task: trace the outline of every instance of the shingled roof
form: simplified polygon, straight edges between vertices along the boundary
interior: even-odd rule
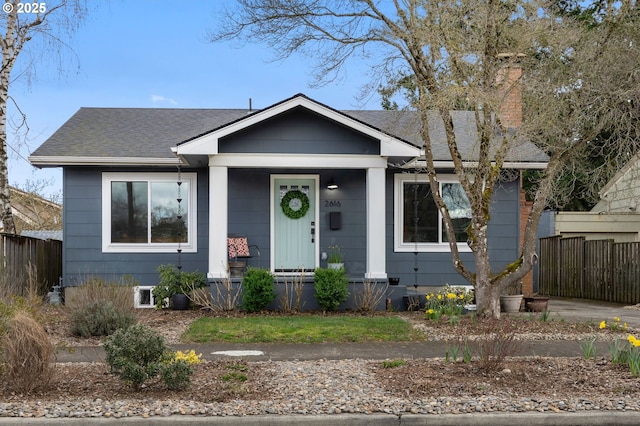
[[[83,159],[87,159],[86,164],[112,163],[147,164],[170,164],[177,160],[171,149],[179,144],[248,117],[253,112],[245,109],[192,109],[160,108],[81,108],[30,156],[31,163],[38,166],[57,166],[71,164],[83,164]],[[417,113],[408,111],[363,110],[338,111],[338,112],[419,148],[422,144]],[[465,158],[473,159],[477,136],[474,113],[470,111],[453,111],[452,115],[461,152]],[[444,130],[442,122],[434,111],[431,117],[431,137],[434,142],[433,149],[436,161],[450,161]],[[523,141],[508,156],[507,161],[540,163],[548,160],[547,156],[531,143]]]

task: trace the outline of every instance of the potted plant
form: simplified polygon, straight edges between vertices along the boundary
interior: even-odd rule
[[[507,293],[500,296],[501,310],[506,313],[514,313],[520,311],[524,296],[521,290],[523,284],[519,283],[513,284],[507,287]]]
[[[173,309],[183,310],[189,308],[189,293],[194,290],[204,287],[207,282],[206,274],[195,271],[187,272],[183,271],[172,264],[164,264],[157,267],[160,278],[159,284],[155,286],[152,292],[156,302],[156,308],[162,308],[167,307],[168,301]]]
[[[340,269],[344,268],[344,262],[343,253],[341,247],[337,245],[333,245],[328,247],[328,251],[329,251],[327,260],[327,264],[328,268],[335,269]]]

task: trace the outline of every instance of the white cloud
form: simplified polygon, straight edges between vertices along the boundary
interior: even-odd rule
[[[167,102],[173,105],[177,105],[178,104],[174,99],[165,97],[160,95],[156,95],[152,94],[151,97],[151,101],[155,103],[160,102]]]

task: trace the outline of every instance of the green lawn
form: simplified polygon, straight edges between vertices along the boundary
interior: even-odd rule
[[[409,323],[398,317],[317,316],[304,316],[270,317],[262,317],[256,316],[236,318],[223,318],[203,317],[193,322],[187,331],[182,337],[182,341],[199,343],[212,342],[243,343],[307,343],[340,342],[401,341],[418,340],[425,338],[416,332]]]

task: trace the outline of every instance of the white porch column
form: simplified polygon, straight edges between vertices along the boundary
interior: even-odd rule
[[[227,271],[228,255],[227,246],[228,224],[228,168],[221,166],[211,166],[209,169],[209,252],[208,277],[215,279],[221,279],[227,277]]]
[[[366,269],[365,278],[376,279],[387,279],[386,269],[385,206],[386,197],[385,194],[385,169],[381,167],[367,168],[366,186],[367,226]]]

